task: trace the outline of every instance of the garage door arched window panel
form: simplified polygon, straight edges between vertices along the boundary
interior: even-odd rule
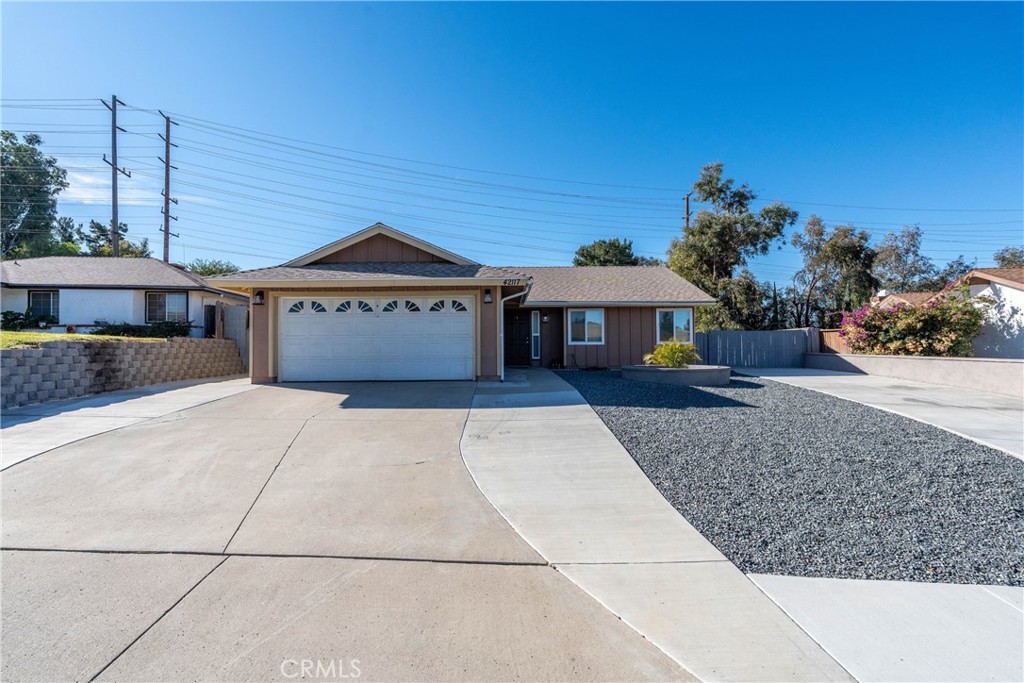
[[[410,300],[405,300],[405,310],[408,312],[421,312],[419,305],[415,302]]]
[[[345,300],[338,305],[335,310],[336,313],[342,313],[349,312],[352,308],[352,300]]]
[[[358,311],[365,313],[372,313],[374,310],[372,305],[363,300],[359,300],[357,305]]]
[[[465,304],[457,300],[451,300],[451,309],[455,312],[460,313],[464,313],[469,311]]]
[[[326,307],[321,303],[315,300],[311,301],[311,306],[312,312],[317,313],[326,313],[327,311]]]
[[[288,313],[300,313],[304,311],[305,307],[305,302],[300,300],[292,304],[288,309]]]
[[[429,311],[432,312],[441,312],[445,310],[445,300],[437,300],[430,306]]]
[[[399,304],[399,300],[392,300],[385,304],[380,311],[385,312],[393,312],[398,310]]]

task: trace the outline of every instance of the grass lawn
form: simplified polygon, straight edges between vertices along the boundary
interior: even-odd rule
[[[0,349],[13,348],[36,348],[43,342],[58,341],[108,341],[157,343],[167,341],[162,338],[142,338],[84,334],[0,331]]]

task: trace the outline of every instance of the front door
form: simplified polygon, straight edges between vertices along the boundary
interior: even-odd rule
[[[505,366],[530,366],[530,311],[512,309],[505,312]]]

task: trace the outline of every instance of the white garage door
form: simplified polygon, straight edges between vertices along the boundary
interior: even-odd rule
[[[474,298],[462,296],[392,296],[378,298],[362,297],[289,297],[280,299],[279,349],[280,381],[383,380],[465,380],[474,378]]]

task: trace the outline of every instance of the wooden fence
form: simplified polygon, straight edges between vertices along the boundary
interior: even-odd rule
[[[803,367],[805,353],[818,351],[818,330],[814,327],[788,330],[768,331],[726,331],[720,330],[696,334],[695,344],[704,364],[715,365],[727,365],[731,367]]]
[[[839,353],[848,354],[853,352],[843,338],[839,335],[840,329],[820,329],[820,348],[821,352]]]

